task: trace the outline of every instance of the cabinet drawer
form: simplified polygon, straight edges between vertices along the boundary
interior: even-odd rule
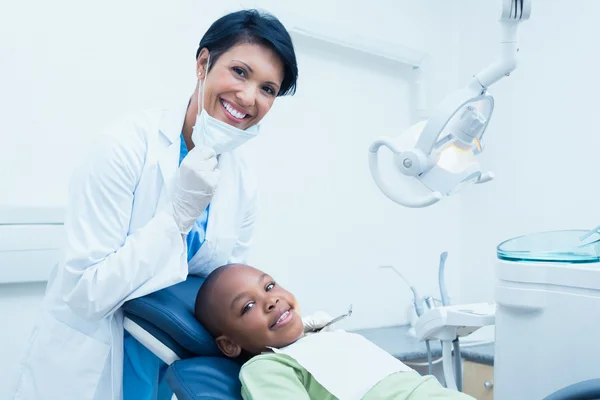
[[[473,397],[478,400],[493,400],[493,367],[488,365],[476,363],[474,362],[465,360],[463,370],[463,392]]]

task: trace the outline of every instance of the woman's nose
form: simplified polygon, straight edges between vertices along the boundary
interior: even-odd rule
[[[236,96],[240,102],[242,106],[247,107],[251,107],[255,105],[256,97],[256,90],[255,85],[249,84],[244,87],[244,89],[237,92]]]

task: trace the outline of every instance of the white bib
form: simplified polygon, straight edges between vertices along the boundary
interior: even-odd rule
[[[303,367],[329,392],[340,400],[359,400],[380,381],[394,373],[399,372],[412,371],[412,369],[359,334],[339,332],[322,332],[304,337],[290,345],[279,349],[271,348],[276,353],[285,354],[293,358]]]

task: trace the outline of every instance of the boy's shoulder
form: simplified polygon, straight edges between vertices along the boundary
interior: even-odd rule
[[[288,355],[272,353],[264,353],[253,357],[242,365],[239,375],[240,380],[243,384],[252,381],[256,382],[262,380],[266,377],[287,377],[289,378],[294,376],[302,382],[306,382],[310,375],[306,369],[301,366],[298,362]]]
[[[310,373],[293,358],[285,354],[269,353],[264,353],[253,357],[242,365],[239,375],[241,380],[248,379],[252,379],[256,376],[264,376],[265,373],[272,374],[287,375],[291,376],[296,375],[302,382],[309,377]]]
[[[290,356],[284,354],[270,353],[263,353],[253,357],[242,365],[242,371],[246,370],[246,371],[250,370],[266,368],[277,368],[278,366],[282,368],[292,368],[296,370],[305,370],[302,366]]]
[[[283,354],[266,353],[253,357],[242,366],[239,376],[242,387],[242,397],[246,399],[301,399],[312,398],[324,400],[334,400],[330,393],[315,380],[311,376],[309,372],[290,356]]]

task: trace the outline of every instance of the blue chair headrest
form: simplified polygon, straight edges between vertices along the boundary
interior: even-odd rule
[[[544,398],[544,400],[596,400],[600,399],[600,379],[592,379],[580,382],[568,386]]]
[[[178,400],[203,400],[207,399],[222,400],[241,400],[241,384],[239,378],[239,373],[241,365],[234,361],[223,357],[199,357],[177,361],[170,366],[165,376],[167,382]]]
[[[123,307],[126,316],[138,324],[170,348],[181,358],[187,358],[194,355],[201,356],[222,356],[211,335],[196,319],[194,315],[195,302],[197,293],[205,278],[189,276],[186,281],[125,303]]]

